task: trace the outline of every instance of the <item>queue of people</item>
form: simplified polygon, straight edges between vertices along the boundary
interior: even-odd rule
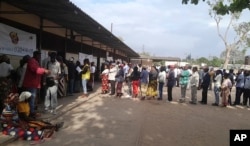
[[[67,61],[55,52],[48,52],[48,58],[43,59],[40,66],[41,58],[41,52],[35,50],[32,57],[25,55],[20,61],[20,66],[15,70],[10,63],[10,60],[7,55],[0,56],[0,66],[1,70],[0,75],[0,110],[3,111],[0,121],[4,121],[5,126],[9,124],[15,127],[21,126],[20,121],[25,121],[30,129],[34,123],[39,124],[38,130],[51,129],[48,131],[52,132],[63,126],[63,122],[55,124],[48,123],[37,119],[40,114],[36,112],[36,108],[38,97],[38,90],[42,91],[41,94],[44,98],[44,112],[50,112],[53,114],[57,114],[56,110],[58,103],[57,97],[71,96],[82,91],[82,98],[88,97],[88,93],[92,91],[94,85],[96,68],[93,62],[91,64],[89,59],[85,58],[82,63],[78,61],[74,62],[73,56]],[[201,88],[202,92],[202,96],[199,102],[203,105],[207,105],[207,97],[208,91],[212,86],[213,81],[214,101],[213,106],[218,106],[225,107],[229,105],[237,105],[250,106],[250,70],[239,70],[235,76],[232,69],[228,73],[219,69],[215,70],[207,67],[203,67],[199,69],[196,67],[185,66],[180,68],[174,65],[162,66],[158,68],[154,66],[145,66],[140,64],[136,64],[115,62],[107,62],[102,65],[100,74],[101,82],[101,93],[120,98],[124,96],[128,97],[134,100],[164,100],[163,89],[166,84],[167,89],[167,101],[172,102],[174,98],[172,93],[173,87],[180,87],[181,96],[176,99],[181,103],[186,102],[186,90],[191,89],[191,98],[189,103],[195,105],[198,101],[197,93]],[[231,92],[233,85],[237,88],[234,103],[232,103]],[[15,112],[20,119],[16,119]],[[243,93],[243,101],[240,100]],[[123,88],[127,86],[127,91]],[[17,108],[17,111],[12,110]],[[25,129],[26,132],[30,130]]]
[[[102,71],[100,76],[102,80],[102,94],[107,94],[110,90],[110,95],[116,95],[116,97],[120,97],[124,95],[126,97],[130,97],[136,100],[154,99],[161,100],[163,99],[163,88],[165,84],[167,88],[167,101],[172,103],[173,99],[172,90],[175,87],[180,87],[180,91],[181,95],[177,100],[181,103],[186,102],[186,92],[190,87],[191,93],[191,98],[189,102],[191,104],[195,104],[199,103],[203,105],[207,105],[207,97],[208,91],[213,85],[214,97],[214,102],[210,105],[225,107],[229,105],[238,105],[240,104],[245,105],[250,105],[250,101],[249,104],[247,104],[250,97],[250,92],[248,94],[248,90],[250,91],[250,78],[248,82],[249,71],[239,70],[238,74],[236,75],[233,74],[233,69],[230,69],[229,72],[220,69],[214,70],[214,68],[202,67],[199,70],[197,66],[191,67],[187,65],[183,67],[179,68],[174,65],[170,65],[166,67],[162,66],[157,69],[155,66],[142,66],[140,72],[139,69],[140,65],[133,65],[130,63],[107,63],[103,64],[104,68]],[[232,102],[231,95],[232,86],[236,86],[236,91],[235,100],[236,101]],[[199,101],[197,95],[198,90],[202,90],[202,95]],[[127,86],[128,92],[122,90],[123,86]],[[240,100],[243,93],[243,101]],[[123,94],[127,94],[126,96]]]

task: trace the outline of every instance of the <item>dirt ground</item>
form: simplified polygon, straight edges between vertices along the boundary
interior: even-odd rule
[[[250,129],[250,117],[249,115],[250,109],[242,106],[230,107],[224,108],[211,106],[214,100],[214,96],[213,91],[209,90],[208,95],[208,104],[206,105],[196,104],[198,105],[192,105],[188,103],[190,95],[190,90],[187,90],[187,103],[178,103],[177,101],[180,96],[180,88],[174,87],[173,94],[174,101],[170,103],[166,101],[167,97],[166,87],[164,87],[164,99],[161,101],[153,100],[137,101],[127,98],[118,99],[112,96],[99,94],[101,89],[97,90],[95,95],[76,107],[56,118],[56,121],[64,121],[65,124],[61,131],[57,132],[51,140],[48,140],[41,144],[46,146],[63,145],[77,146],[81,145],[86,146],[229,146],[229,133],[230,129]],[[70,97],[71,99],[65,100],[63,104],[68,105],[75,105],[83,100],[76,97]],[[19,146],[30,145],[30,141],[17,140],[7,146]],[[201,89],[198,92],[198,100],[201,100]],[[231,95],[234,102],[235,92],[234,89]]]

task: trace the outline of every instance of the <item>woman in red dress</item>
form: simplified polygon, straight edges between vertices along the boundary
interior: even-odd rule
[[[101,74],[102,86],[102,94],[104,94],[108,93],[109,87],[108,77],[109,71],[108,66],[106,63],[104,66],[104,69]]]

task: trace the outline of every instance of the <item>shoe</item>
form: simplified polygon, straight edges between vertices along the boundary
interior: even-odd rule
[[[125,98],[131,98],[131,96],[130,95],[126,95]]]
[[[185,99],[181,99],[183,98],[179,99],[180,104],[181,103],[184,103],[185,101]]]
[[[142,99],[140,100],[145,100],[145,96],[144,96],[140,98]]]
[[[162,100],[162,98],[157,98],[157,100]]]
[[[191,104],[196,104],[196,102],[190,101],[188,102]]]
[[[115,93],[110,93],[112,94],[108,94],[112,96],[113,95],[115,95]]]
[[[212,106],[220,106],[216,103],[212,103]]]
[[[52,114],[55,115],[57,114],[56,110],[52,110]]]
[[[201,104],[205,103],[203,101],[199,101],[200,105]]]

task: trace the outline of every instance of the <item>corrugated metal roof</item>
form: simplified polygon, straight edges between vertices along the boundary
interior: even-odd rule
[[[94,40],[110,47],[111,48],[116,49],[122,51],[126,53],[128,57],[139,57],[139,56],[134,50],[129,47],[109,31],[103,27],[103,26],[93,19],[70,1],[68,0],[1,0],[3,1],[17,7],[26,11],[40,16],[43,18],[47,19],[56,23],[66,28],[71,29],[78,33],[82,35],[90,38]]]

